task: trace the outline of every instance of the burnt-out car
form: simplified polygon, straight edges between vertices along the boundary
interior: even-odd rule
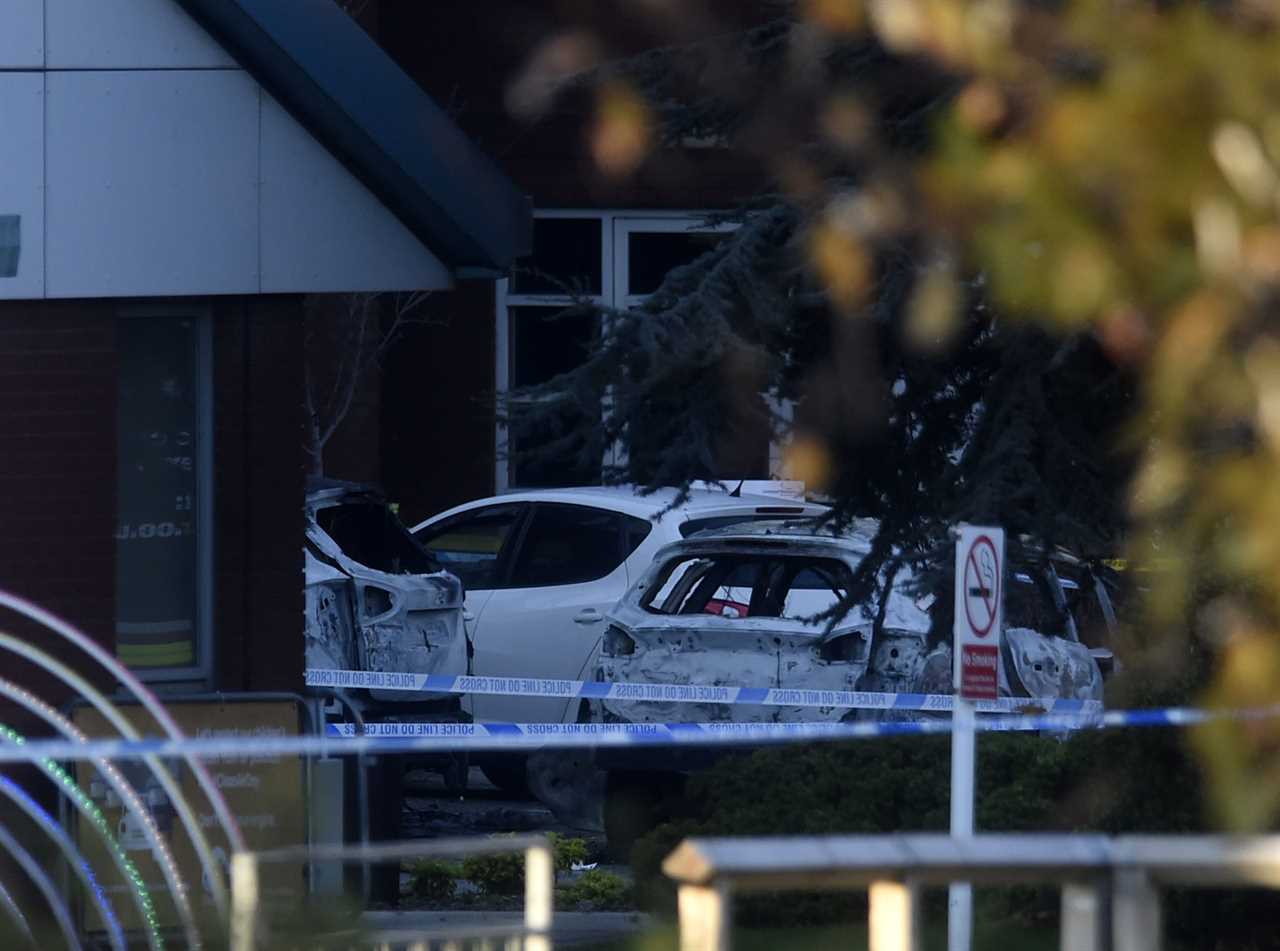
[[[468,651],[463,619],[463,586],[457,577],[443,570],[437,560],[416,542],[375,488],[330,480],[314,480],[307,486],[305,541],[305,629],[307,668],[454,675],[467,674]],[[366,718],[388,712],[455,715],[461,710],[456,696],[399,690],[371,689],[351,692]]]
[[[305,502],[305,655],[307,668],[423,674],[459,675],[468,673],[469,650],[463,620],[463,585],[416,542],[376,488],[320,479],[309,481]],[[444,753],[411,757],[390,755],[343,760],[345,794],[352,804],[344,833],[349,841],[394,840],[401,837],[402,782],[406,769],[423,768],[441,772],[448,787],[463,790],[469,765],[465,754]],[[326,719],[346,720],[357,716],[363,723],[460,721],[467,718],[456,695],[387,689],[315,690],[330,697],[324,706]],[[399,896],[399,868],[388,864],[371,870],[370,898],[394,902]]]
[[[934,597],[920,594],[908,567],[899,567],[883,591],[831,621],[836,606],[846,599],[853,574],[869,552],[877,524],[861,520],[839,535],[811,525],[778,521],[723,527],[667,546],[611,612],[595,670],[596,678],[607,681],[918,693],[951,692],[951,656],[933,613]],[[1101,653],[1080,641],[1070,593],[1079,593],[1080,582],[1061,577],[1050,561],[1046,567],[1014,570],[1008,590],[1000,694],[1035,699],[1102,699]],[[661,703],[611,699],[599,701],[593,711],[603,721],[658,722],[682,719],[743,721],[837,720],[858,715],[843,708]]]
[[[846,600],[855,572],[869,553],[878,525],[864,519],[838,534],[812,523],[776,521],[718,527],[665,546],[611,612],[591,674],[601,681],[902,693],[952,693],[952,661],[944,605],[920,590],[907,566],[881,578],[878,593],[841,616],[834,609]],[[1070,609],[1083,591],[1082,583],[1060,577],[1051,558],[1038,567],[1014,570],[1008,586],[1000,694],[1035,701],[1061,698],[1101,700],[1103,680],[1098,651],[1081,642]],[[564,757],[541,756],[530,768],[531,786],[542,801],[568,815],[593,815],[579,793],[588,775],[605,791],[599,816],[613,842],[626,841],[644,802],[679,776],[714,761],[719,749],[599,748],[587,764],[580,755],[567,771]],[[672,703],[610,698],[587,702],[579,717],[602,722],[790,722],[920,718],[922,712],[748,704]]]
[[[662,549],[640,582],[636,583],[612,610],[598,658],[596,678],[611,681],[814,689],[840,691],[862,690],[876,659],[896,664],[900,649],[877,650],[877,637],[886,644],[925,645],[929,630],[928,600],[911,598],[904,583],[891,585],[886,602],[859,605],[832,623],[829,613],[846,598],[856,569],[867,553],[874,526],[864,522],[838,537],[799,524],[771,521],[707,531]],[[656,722],[718,720],[742,721],[839,720],[847,711],[841,708],[706,704],[671,704],[610,699],[600,702],[598,716],[605,721]]]

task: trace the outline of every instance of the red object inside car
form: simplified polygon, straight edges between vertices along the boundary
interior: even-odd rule
[[[704,608],[704,613],[731,618],[740,618],[748,616],[749,610],[749,604],[730,600],[718,599],[709,599]]]

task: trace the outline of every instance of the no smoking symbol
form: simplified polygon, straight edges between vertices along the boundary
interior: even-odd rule
[[[979,638],[986,637],[992,629],[996,618],[1000,592],[1000,580],[999,559],[993,542],[987,535],[981,535],[975,539],[966,556],[964,567],[964,606],[966,618],[973,633]]]

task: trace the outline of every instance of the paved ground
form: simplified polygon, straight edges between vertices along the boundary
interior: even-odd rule
[[[603,852],[603,836],[598,833],[566,826],[536,799],[513,797],[490,784],[478,769],[471,768],[465,794],[449,793],[440,775],[426,771],[414,771],[406,775],[401,830],[406,838],[431,838],[448,836],[489,835],[502,832],[553,831],[571,837],[584,838],[595,851]],[[375,929],[392,931],[473,934],[486,928],[519,926],[522,914],[517,910],[417,910],[378,911],[366,913],[365,920]],[[564,911],[555,913],[553,937],[557,947],[587,948],[614,941],[643,930],[650,925],[648,916],[634,912]],[[630,867],[615,865],[599,866],[629,879]],[[466,882],[458,882],[458,895],[474,894],[474,887]],[[409,875],[402,875],[402,887],[407,888]],[[404,934],[399,940],[411,940]]]
[[[373,928],[380,931],[440,933],[447,932],[476,934],[479,930],[494,927],[518,927],[522,916],[517,912],[468,911],[366,912],[362,919]],[[633,912],[558,912],[554,914],[552,936],[556,947],[574,947],[585,948],[626,937],[650,927],[649,916]]]
[[[479,769],[473,767],[469,773],[466,792],[460,796],[448,792],[439,774],[427,771],[414,771],[406,774],[401,832],[407,838],[436,837],[503,832],[551,831],[603,843],[603,837],[598,833],[563,825],[545,806],[533,799],[513,797],[490,784]]]

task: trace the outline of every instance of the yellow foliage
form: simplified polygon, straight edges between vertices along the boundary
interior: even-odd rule
[[[643,160],[652,143],[654,122],[650,108],[641,95],[626,82],[616,81],[602,85],[597,98],[595,122],[591,134],[591,151],[597,166],[609,177],[622,177],[634,171]]]

